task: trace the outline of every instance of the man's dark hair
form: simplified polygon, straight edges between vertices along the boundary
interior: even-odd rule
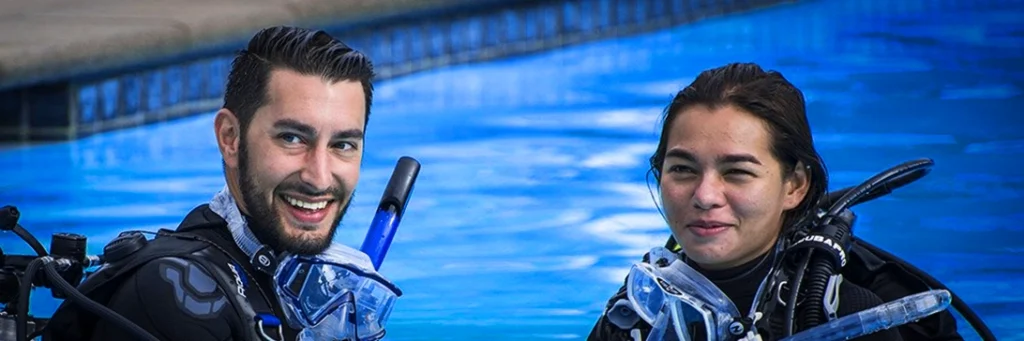
[[[775,158],[781,162],[783,177],[791,176],[798,162],[806,166],[810,184],[808,193],[799,205],[785,213],[783,221],[783,231],[793,228],[794,223],[811,213],[827,193],[828,175],[824,164],[814,145],[811,131],[806,114],[805,102],[803,93],[776,71],[765,71],[756,63],[734,63],[702,72],[689,86],[678,92],[664,114],[664,121],[658,147],[650,159],[650,169],[659,185],[670,131],[673,121],[683,111],[693,106],[702,105],[712,109],[732,105],[759,118],[765,123],[771,140],[770,150]]]
[[[243,138],[257,109],[266,104],[268,80],[272,69],[288,69],[304,75],[317,75],[330,82],[345,81],[360,81],[365,95],[366,122],[368,122],[372,100],[373,87],[371,82],[374,76],[373,66],[369,58],[323,31],[284,26],[265,28],[258,32],[249,42],[246,49],[239,51],[232,63],[228,77],[224,99],[224,107],[234,113],[240,121],[241,134]]]

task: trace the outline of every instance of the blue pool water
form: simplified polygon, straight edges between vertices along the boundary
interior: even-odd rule
[[[752,61],[781,71],[805,92],[817,144],[830,169],[833,188],[852,185],[903,161],[927,156],[937,163],[928,177],[892,195],[858,207],[857,234],[932,273],[966,300],[1002,340],[1024,340],[1024,215],[1024,117],[1015,110],[1024,106],[1024,5],[1021,1],[955,2],[903,1],[897,10],[878,10],[880,1],[821,1],[780,7],[622,39],[592,43],[529,56],[430,71],[379,84],[367,138],[367,154],[356,198],[337,240],[358,247],[397,157],[415,156],[423,166],[411,203],[382,271],[405,289],[388,328],[390,340],[492,340],[585,339],[608,297],[620,286],[630,264],[650,248],[663,244],[668,232],[654,205],[645,178],[645,161],[656,146],[659,115],[674,93],[704,69],[735,61]],[[47,244],[51,233],[60,231],[85,233],[95,253],[120,230],[171,228],[194,206],[209,200],[224,184],[212,131],[212,113],[186,119],[100,135],[73,142],[0,150],[0,204],[16,204],[23,212],[22,224]],[[37,291],[31,308],[37,315],[49,315],[57,303],[44,291]],[[0,236],[4,252],[26,254],[30,250],[9,233]],[[970,340],[976,338],[961,320],[961,329]]]

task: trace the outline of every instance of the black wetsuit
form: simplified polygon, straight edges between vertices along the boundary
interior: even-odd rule
[[[771,265],[770,252],[760,257],[738,267],[719,271],[705,270],[691,262],[687,263],[714,283],[732,300],[740,312],[745,315],[749,312],[758,288],[764,277],[768,275]],[[840,284],[840,302],[837,314],[842,317],[884,303],[877,295],[866,289],[845,281]],[[641,319],[630,329],[622,329],[611,322],[603,314],[587,339],[591,341],[615,341],[624,340],[633,341],[632,329],[638,329],[643,338],[647,337],[652,327]],[[895,328],[854,339],[860,341],[880,341],[903,340]],[[626,298],[626,289],[624,285],[609,301],[607,307],[611,307],[616,301]],[[645,255],[643,261],[648,262],[649,255]]]
[[[189,248],[184,256],[161,257],[147,262],[122,278],[105,305],[161,340],[168,341],[188,341],[259,340],[259,329],[277,340],[295,340],[297,331],[287,327],[284,314],[277,300],[270,274],[257,271],[234,241],[225,221],[205,204],[193,210],[178,227],[175,235],[197,236],[204,241],[187,241],[174,237],[158,237],[137,253],[150,252],[162,248]],[[69,331],[54,330],[50,332],[58,334],[53,340],[135,340],[136,338],[122,327],[77,310],[70,310],[62,314],[75,313],[77,317],[62,327],[76,329]],[[270,314],[281,322],[280,328],[256,328],[253,319],[257,313]]]

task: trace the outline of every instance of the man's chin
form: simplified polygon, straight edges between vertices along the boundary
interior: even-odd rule
[[[291,253],[308,254],[314,254],[319,253],[328,247],[332,239],[332,228],[327,223],[311,224],[302,224],[286,218],[282,220],[281,232],[282,238],[281,243],[284,251]]]

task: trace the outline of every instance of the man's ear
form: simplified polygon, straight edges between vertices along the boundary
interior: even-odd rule
[[[235,114],[226,108],[222,108],[216,113],[215,120],[215,132],[217,143],[223,159],[226,165],[231,168],[238,168],[238,157],[242,130],[241,129],[240,122]]]
[[[784,188],[785,186],[783,205],[783,209],[786,210],[792,209],[798,206],[803,200],[809,190],[810,182],[811,180],[809,170],[802,162],[798,162],[793,172],[785,181]]]

